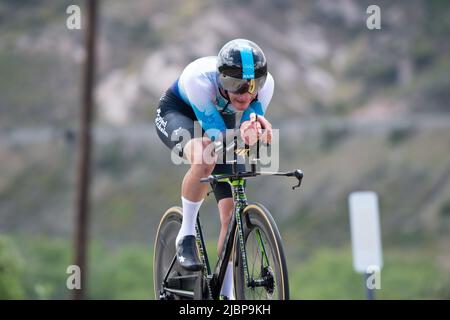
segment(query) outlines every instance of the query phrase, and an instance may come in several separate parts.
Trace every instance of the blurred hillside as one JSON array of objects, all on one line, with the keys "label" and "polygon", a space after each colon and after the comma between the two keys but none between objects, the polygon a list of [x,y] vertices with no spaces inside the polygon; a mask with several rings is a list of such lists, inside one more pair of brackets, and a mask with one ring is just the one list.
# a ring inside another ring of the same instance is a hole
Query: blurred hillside
[{"label": "blurred hillside", "polygon": [[[323,246],[338,250],[335,256],[338,261],[350,242],[346,196],[354,190],[373,190],[379,193],[384,248],[426,254],[433,267],[425,266],[428,275],[450,278],[450,252],[448,248],[450,224],[450,56],[450,1],[351,1],[274,1],[238,0],[213,2],[202,0],[183,1],[105,0],[101,4],[98,48],[97,121],[95,132],[94,178],[91,238],[111,250],[133,244],[151,248],[159,219],[166,208],[179,202],[181,180],[188,167],[171,165],[169,153],[158,139],[153,124],[155,106],[161,94],[177,77],[185,65],[198,57],[215,54],[227,40],[238,37],[252,39],[263,48],[276,83],[275,93],[267,116],[280,131],[280,170],[300,168],[305,172],[304,186],[296,191],[290,189],[291,181],[277,179],[249,182],[248,195],[250,199],[264,203],[279,222],[293,270],[302,269],[296,265],[309,259],[328,260],[314,252]],[[0,5],[0,233],[16,239],[17,250],[24,256],[29,251],[20,249],[31,241],[24,238],[44,235],[64,241],[72,238],[76,151],[81,71],[84,55],[82,31],[66,30],[67,6],[81,1],[23,1],[3,0]],[[214,242],[219,226],[214,200],[210,197],[202,208],[208,238]],[[366,7],[377,3],[381,8],[382,30],[369,31],[366,27]],[[47,297],[42,295],[24,290],[32,297]],[[430,289],[437,298],[446,295]]]},{"label": "blurred hillside", "polygon": [[[275,76],[277,89],[274,98],[272,115],[276,120],[301,115],[302,117],[334,115],[383,118],[414,113],[448,112],[450,62],[448,41],[444,41],[450,28],[448,1],[378,1],[382,9],[382,31],[370,31],[365,27],[366,9],[370,1],[272,1],[268,3],[247,0],[212,3],[200,0],[188,1],[157,1],[135,0],[125,5],[120,1],[108,0],[103,3],[101,12],[99,50],[99,81],[97,95],[99,106],[99,118],[106,123],[122,124],[140,122],[160,95],[176,78],[184,66],[192,60],[205,55],[215,55],[223,44],[230,39],[240,37],[252,39],[263,48],[268,58],[270,71]],[[15,127],[23,125],[75,125],[76,119],[80,64],[84,55],[81,31],[68,31],[65,26],[65,8],[74,1],[42,1],[3,1],[0,7],[2,41],[0,63],[2,76],[2,127]]]}]

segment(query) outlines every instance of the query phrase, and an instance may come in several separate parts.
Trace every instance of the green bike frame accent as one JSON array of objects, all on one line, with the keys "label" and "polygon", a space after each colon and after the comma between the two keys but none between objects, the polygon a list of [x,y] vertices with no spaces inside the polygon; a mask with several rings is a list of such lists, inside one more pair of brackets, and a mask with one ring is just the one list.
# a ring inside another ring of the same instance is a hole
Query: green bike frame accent
[{"label": "green bike frame accent", "polygon": [[250,285],[250,277],[248,268],[247,257],[244,240],[243,227],[242,214],[243,210],[247,205],[247,199],[245,193],[245,179],[236,179],[234,180],[228,181],[232,188],[235,205],[235,221],[237,222],[238,234],[240,250],[242,256],[244,272],[246,279],[247,285]]}]

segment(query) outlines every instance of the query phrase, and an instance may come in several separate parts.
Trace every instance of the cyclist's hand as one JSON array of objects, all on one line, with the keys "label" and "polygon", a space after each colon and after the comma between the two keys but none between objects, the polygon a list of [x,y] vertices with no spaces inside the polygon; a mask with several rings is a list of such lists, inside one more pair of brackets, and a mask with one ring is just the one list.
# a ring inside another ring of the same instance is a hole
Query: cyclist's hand
[{"label": "cyclist's hand", "polygon": [[268,120],[262,116],[258,116],[257,119],[257,120],[260,124],[263,130],[262,129],[262,133],[260,137],[261,141],[266,144],[270,144],[272,140],[272,126]]},{"label": "cyclist's hand", "polygon": [[256,115],[252,112],[250,119],[250,120],[245,121],[241,124],[240,128],[240,132],[242,140],[248,145],[251,146],[255,144],[259,139],[260,135],[262,134],[262,130],[261,123],[256,119]]}]

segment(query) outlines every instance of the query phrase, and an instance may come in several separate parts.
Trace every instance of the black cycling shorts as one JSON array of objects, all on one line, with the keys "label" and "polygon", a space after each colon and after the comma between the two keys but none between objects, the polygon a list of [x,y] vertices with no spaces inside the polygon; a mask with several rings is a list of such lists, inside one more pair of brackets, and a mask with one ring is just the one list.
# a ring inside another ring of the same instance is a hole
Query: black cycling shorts
[{"label": "black cycling shorts", "polygon": [[[176,134],[180,128],[186,130],[190,133],[190,138],[194,138],[194,126],[199,124],[196,116],[191,106],[188,105],[176,95],[169,88],[160,99],[157,109],[155,119],[156,130],[159,137],[166,146],[171,150],[175,150],[181,158],[182,157],[184,147],[190,139],[184,139],[183,135]],[[217,203],[222,199],[232,197],[232,193],[231,186],[225,182],[219,182],[213,190]],[[216,164],[212,174],[232,174],[232,164]],[[234,114],[222,114],[226,127],[230,129],[235,128],[236,118]],[[245,164],[238,164],[237,171],[245,171]],[[201,129],[202,135],[205,133]],[[200,126],[199,128],[195,130],[200,130]]]}]

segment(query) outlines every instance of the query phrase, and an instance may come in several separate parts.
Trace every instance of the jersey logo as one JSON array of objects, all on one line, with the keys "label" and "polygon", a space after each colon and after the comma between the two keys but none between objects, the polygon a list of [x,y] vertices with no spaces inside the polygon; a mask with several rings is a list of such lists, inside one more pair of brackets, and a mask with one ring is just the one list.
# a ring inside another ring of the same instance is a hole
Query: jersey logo
[{"label": "jersey logo", "polygon": [[166,122],[163,118],[160,114],[161,111],[159,107],[157,110],[157,116],[155,119],[155,123],[158,130],[167,137],[168,137],[168,133],[166,131],[167,120]]}]

